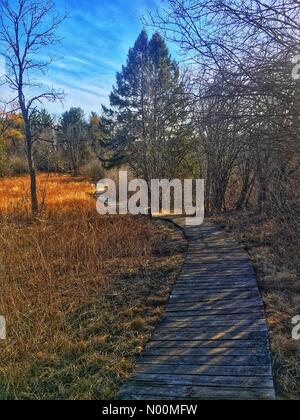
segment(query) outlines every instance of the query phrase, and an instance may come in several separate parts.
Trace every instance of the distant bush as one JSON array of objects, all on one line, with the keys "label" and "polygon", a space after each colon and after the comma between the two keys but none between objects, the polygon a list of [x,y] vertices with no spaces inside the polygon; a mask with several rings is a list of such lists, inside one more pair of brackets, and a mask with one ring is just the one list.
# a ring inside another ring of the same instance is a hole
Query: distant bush
[{"label": "distant bush", "polygon": [[64,173],[68,171],[68,169],[67,165],[62,156],[60,152],[51,150],[49,148],[48,152],[42,153],[39,151],[35,153],[35,161],[36,167],[40,172]]},{"label": "distant bush", "polygon": [[28,165],[26,160],[24,157],[16,156],[12,156],[9,161],[9,170],[8,168],[9,175],[14,176],[22,175],[28,173]]},{"label": "distant bush", "polygon": [[0,177],[5,176],[7,173],[7,158],[5,150],[1,142],[0,145]]},{"label": "distant bush", "polygon": [[98,159],[94,159],[89,162],[80,168],[80,171],[81,175],[93,178],[94,179],[101,180],[99,179],[104,178],[105,174],[104,170],[99,160]]}]

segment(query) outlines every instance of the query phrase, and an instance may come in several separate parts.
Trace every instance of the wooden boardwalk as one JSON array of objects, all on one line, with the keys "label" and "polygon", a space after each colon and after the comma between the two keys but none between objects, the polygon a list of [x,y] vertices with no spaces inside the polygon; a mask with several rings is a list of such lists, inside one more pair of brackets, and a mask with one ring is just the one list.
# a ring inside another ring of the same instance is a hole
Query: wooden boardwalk
[{"label": "wooden boardwalk", "polygon": [[185,227],[184,219],[178,218],[173,220],[178,225],[183,228],[189,243],[189,248],[182,271],[173,289],[164,318],[138,361],[134,374],[121,388],[119,399],[128,400],[138,400],[247,399],[275,399],[275,394],[272,373],[268,334],[261,297],[258,288],[255,273],[247,253],[232,239],[226,236],[224,232],[213,224],[205,224],[200,227]]}]

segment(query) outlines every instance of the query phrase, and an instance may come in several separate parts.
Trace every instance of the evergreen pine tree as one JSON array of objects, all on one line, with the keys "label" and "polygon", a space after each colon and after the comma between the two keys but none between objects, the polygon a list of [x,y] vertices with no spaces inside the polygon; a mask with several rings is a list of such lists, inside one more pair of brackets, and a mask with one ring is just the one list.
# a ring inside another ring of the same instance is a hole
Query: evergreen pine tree
[{"label": "evergreen pine tree", "polygon": [[135,171],[137,176],[142,176],[148,181],[153,178],[164,177],[168,178],[179,175],[179,169],[183,159],[188,150],[187,143],[188,124],[185,92],[178,65],[171,57],[164,40],[159,34],[155,33],[149,42],[146,31],[142,31],[134,45],[129,51],[127,63],[117,75],[116,84],[109,98],[114,111],[115,127],[113,131],[114,140],[118,150]]}]

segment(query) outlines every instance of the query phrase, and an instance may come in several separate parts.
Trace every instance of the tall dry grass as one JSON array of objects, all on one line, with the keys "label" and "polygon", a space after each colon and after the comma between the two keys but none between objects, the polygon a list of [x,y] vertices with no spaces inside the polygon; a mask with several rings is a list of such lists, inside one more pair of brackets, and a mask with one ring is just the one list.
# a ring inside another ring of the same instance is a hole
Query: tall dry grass
[{"label": "tall dry grass", "polygon": [[40,201],[43,205],[43,210],[39,219],[33,222],[30,218],[29,185],[26,177],[0,180],[0,313],[7,318],[8,339],[0,343],[0,399],[96,399],[113,398],[121,381],[130,374],[135,360],[162,314],[170,288],[180,267],[184,245],[181,234],[163,225],[152,223],[144,218],[120,217],[101,217],[96,213],[92,186],[89,181],[56,175],[38,177]]}]

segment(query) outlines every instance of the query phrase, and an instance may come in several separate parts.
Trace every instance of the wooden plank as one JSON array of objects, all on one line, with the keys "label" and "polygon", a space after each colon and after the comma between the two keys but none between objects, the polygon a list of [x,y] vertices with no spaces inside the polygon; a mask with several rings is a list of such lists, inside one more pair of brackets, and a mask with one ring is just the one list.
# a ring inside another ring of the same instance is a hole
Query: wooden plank
[{"label": "wooden plank", "polygon": [[[231,308],[227,310],[223,308],[224,309],[218,310],[211,310],[207,311],[201,310],[196,310],[186,311],[181,309],[172,311],[168,310],[166,313],[167,316],[174,316],[174,317],[186,319],[188,317],[195,317],[195,318],[204,316],[209,314],[210,315],[224,316],[239,315],[247,315],[251,312],[247,311],[249,312],[244,312],[252,308],[239,308],[233,309]],[[253,308],[253,315],[255,310],[256,315],[262,312],[260,311],[255,308]]]},{"label": "wooden plank", "polygon": [[177,312],[182,311],[189,312],[193,311],[202,312],[211,311],[215,312],[216,311],[221,312],[219,311],[224,310],[236,311],[241,308],[243,311],[247,310],[250,312],[254,309],[262,309],[263,307],[262,301],[259,299],[248,299],[241,301],[237,300],[216,302],[203,301],[180,303],[182,302],[170,302],[166,309],[166,312]]},{"label": "wooden plank", "polygon": [[193,243],[189,244],[189,252],[198,251],[217,251],[215,252],[221,251],[228,252],[228,253],[237,251],[238,252],[245,252],[245,249],[240,246],[227,243],[223,242],[224,243],[208,242],[204,243],[200,238],[198,241],[194,241]]},{"label": "wooden plank", "polygon": [[227,282],[223,284],[222,283],[206,282],[202,283],[201,281],[190,283],[191,282],[177,284],[173,287],[172,291],[177,291],[182,293],[186,293],[191,292],[191,290],[198,292],[211,292],[216,291],[216,293],[229,292],[235,292],[233,291],[239,292],[245,290],[255,291],[260,298],[260,293],[258,288],[256,284],[247,282],[241,283],[231,283]]},{"label": "wooden plank", "polygon": [[233,270],[239,269],[243,271],[247,270],[252,272],[253,268],[249,262],[239,261],[227,261],[221,260],[214,262],[206,262],[201,260],[200,261],[198,257],[194,256],[189,259],[185,261],[184,266],[185,269],[194,269],[192,268],[203,270],[210,270],[212,271],[222,269],[235,271]]},{"label": "wooden plank", "polygon": [[221,322],[234,321],[238,322],[240,321],[257,320],[261,320],[265,323],[263,311],[255,313],[250,312],[246,314],[239,314],[225,315],[221,313],[216,313],[210,314],[204,313],[201,315],[197,315],[185,316],[181,314],[181,316],[176,315],[168,314],[162,319],[162,322],[167,321],[177,321],[181,322],[194,321],[209,321],[213,320],[217,322]]},{"label": "wooden plank", "polygon": [[248,326],[244,329],[243,325],[234,327],[234,326],[223,327],[221,326],[194,327],[192,326],[181,328],[171,328],[161,327],[154,333],[153,340],[160,340],[164,336],[169,339],[172,337],[176,337],[175,340],[179,339],[180,340],[190,339],[191,335],[196,339],[207,339],[205,340],[214,339],[214,340],[221,339],[247,339],[248,335],[255,333],[267,333],[267,326]]},{"label": "wooden plank", "polygon": [[226,308],[243,308],[247,309],[252,308],[263,308],[263,304],[260,298],[248,298],[250,299],[238,300],[230,299],[226,300],[216,301],[202,301],[198,300],[194,302],[181,302],[169,301],[167,308],[167,312],[170,308],[172,310],[175,308],[181,308],[185,310],[211,310],[209,309],[216,310]]},{"label": "wooden plank", "polygon": [[234,376],[265,377],[271,377],[272,373],[271,367],[269,364],[257,366],[224,366],[202,365],[184,365],[152,364],[139,364],[136,369],[137,374],[138,373],[165,374],[188,375],[198,375],[221,376]]},{"label": "wooden plank", "polygon": [[168,340],[152,341],[148,343],[146,349],[167,348],[191,348],[189,349],[198,348],[235,348],[239,349],[266,348],[268,347],[268,342],[267,337],[255,340],[219,340],[183,340],[179,341],[174,340],[166,341]]},{"label": "wooden plank", "polygon": [[210,274],[193,271],[187,272],[189,271],[182,270],[177,282],[198,281],[205,281],[209,282],[214,281],[236,281],[238,282],[243,281],[256,280],[254,275],[235,273],[227,274],[223,272],[222,274],[218,273],[210,273]]},{"label": "wooden plank", "polygon": [[225,252],[215,251],[217,250],[212,250],[206,253],[201,250],[197,251],[193,251],[189,250],[187,257],[184,263],[186,265],[195,263],[197,265],[203,264],[208,266],[212,265],[216,265],[232,263],[234,264],[241,265],[243,264],[248,267],[251,267],[251,261],[249,260],[249,256],[245,253],[235,251],[234,253],[229,251]]},{"label": "wooden plank", "polygon": [[212,238],[212,236],[203,235],[205,236],[203,237],[198,237],[200,238],[194,240],[188,245],[192,248],[200,249],[200,251],[203,247],[205,250],[210,250],[211,248],[222,247],[228,249],[236,249],[240,250],[245,251],[245,247],[244,249],[238,242],[224,237],[224,236],[221,231],[221,233],[219,237]]},{"label": "wooden plank", "polygon": [[181,278],[175,283],[174,288],[190,288],[191,291],[194,288],[205,290],[205,288],[218,288],[222,289],[231,288],[251,288],[259,291],[256,280],[252,278],[242,279],[244,280],[234,279],[229,280],[225,279],[216,279],[208,277],[209,278],[195,277],[193,276],[189,278]]},{"label": "wooden plank", "polygon": [[177,281],[179,282],[197,281],[201,280],[202,282],[206,281],[209,282],[215,281],[216,282],[227,282],[225,281],[232,282],[245,282],[253,280],[256,281],[255,275],[253,273],[246,275],[241,275],[237,273],[232,273],[229,275],[223,272],[221,274],[220,272],[216,273],[210,273],[208,276],[205,272],[204,274],[195,270],[186,270],[183,268],[179,276]]},{"label": "wooden plank", "polygon": [[233,280],[240,281],[244,281],[252,279],[256,279],[253,273],[244,275],[245,274],[235,273],[228,273],[230,274],[223,272],[222,274],[218,272],[219,273],[211,273],[209,274],[200,272],[196,270],[191,271],[187,271],[183,269],[179,277],[178,282],[185,282],[188,280],[193,281],[191,280],[197,281],[201,280],[214,281],[235,281]]},{"label": "wooden plank", "polygon": [[169,385],[210,386],[219,386],[243,388],[268,388],[273,389],[272,376],[260,377],[236,376],[230,376],[184,375],[159,374],[143,373],[136,373],[131,380],[136,382],[138,381]]},{"label": "wooden plank", "polygon": [[210,348],[205,348],[201,347],[197,348],[186,348],[178,347],[170,348],[158,347],[152,348],[147,347],[146,352],[148,356],[239,356],[262,355],[267,354],[266,347],[246,348],[247,349],[239,348],[224,348],[220,347]]},{"label": "wooden plank", "polygon": [[270,363],[269,355],[261,355],[239,356],[156,356],[158,355],[153,356],[145,354],[142,354],[140,358],[141,363],[161,364],[190,365],[202,365],[225,366],[256,366],[265,365]]},{"label": "wooden plank", "polygon": [[255,340],[266,337],[267,335],[265,331],[241,331],[235,330],[231,331],[221,330],[210,330],[206,332],[199,332],[199,330],[187,331],[182,332],[178,331],[167,332],[166,330],[158,329],[153,336],[153,340],[210,340]]},{"label": "wooden plank", "polygon": [[237,292],[244,291],[255,290],[258,295],[259,295],[259,290],[254,287],[250,287],[252,286],[248,284],[236,285],[232,284],[224,285],[218,285],[216,286],[211,283],[209,284],[203,284],[205,285],[197,284],[193,286],[193,287],[189,285],[177,285],[173,287],[172,292],[175,294],[186,293],[190,292],[191,289],[196,292],[206,291],[207,292],[214,292],[218,293],[222,292],[227,293],[236,291]]},{"label": "wooden plank", "polygon": [[258,303],[260,299],[256,290],[252,292],[241,292],[227,293],[229,294],[223,293],[218,293],[213,294],[207,293],[198,294],[194,293],[187,295],[182,294],[178,295],[171,295],[170,300],[171,304],[190,302],[220,302],[225,304],[227,302],[235,301],[237,300],[238,302],[252,300],[256,299]]},{"label": "wooden plank", "polygon": [[[191,333],[199,334],[203,334],[210,333],[214,335],[219,335],[220,333],[233,334],[241,334],[245,332],[262,332],[267,331],[266,325],[248,325],[246,329],[243,325],[222,326],[220,325],[214,325],[200,326],[202,327],[195,326],[191,323],[190,325],[182,328],[178,327],[175,332],[179,335],[184,336],[184,334],[193,334]],[[170,328],[163,326],[158,329],[164,334],[169,334],[174,332],[174,328]]]},{"label": "wooden plank", "polygon": [[188,279],[180,281],[180,282],[175,284],[173,290],[182,289],[189,289],[185,292],[190,292],[195,290],[198,292],[209,290],[220,292],[234,289],[239,292],[243,289],[258,292],[259,296],[260,296],[259,290],[256,283],[250,279],[242,282],[240,281],[216,281],[208,279],[207,280],[195,279],[194,277],[189,280]]},{"label": "wooden plank", "polygon": [[175,285],[183,283],[188,284],[193,283],[197,283],[201,284],[204,283],[227,284],[225,283],[234,284],[244,284],[242,283],[249,284],[250,281],[253,285],[257,285],[256,279],[254,275],[248,276],[240,276],[236,275],[226,276],[218,274],[217,276],[213,275],[208,275],[210,276],[199,274],[187,273],[186,275],[184,271],[181,272]]},{"label": "wooden plank", "polygon": [[191,280],[195,279],[196,280],[200,280],[198,279],[210,281],[215,280],[240,280],[245,281],[249,279],[255,279],[254,273],[249,270],[237,270],[239,269],[231,270],[207,270],[192,268],[191,269],[183,268],[179,278],[179,281]]},{"label": "wooden plank", "polygon": [[176,282],[176,286],[187,285],[194,286],[208,284],[215,285],[226,286],[226,284],[233,285],[241,285],[245,284],[246,285],[251,284],[254,288],[257,284],[256,280],[253,276],[247,277],[236,277],[232,276],[231,278],[221,277],[221,276],[217,278],[213,277],[201,276],[180,276]]},{"label": "wooden plank", "polygon": [[215,274],[220,275],[220,270],[222,273],[222,275],[226,276],[226,274],[230,276],[234,274],[240,274],[240,276],[249,275],[253,275],[253,269],[250,267],[241,266],[237,267],[233,267],[228,264],[227,266],[218,265],[214,266],[210,265],[205,265],[200,263],[198,264],[185,264],[183,268],[183,272],[190,274],[192,273],[197,274],[213,275]]},{"label": "wooden plank", "polygon": [[199,254],[193,253],[193,254],[187,257],[184,265],[187,266],[190,264],[196,264],[213,265],[217,265],[219,266],[220,264],[225,265],[230,264],[237,265],[244,264],[248,267],[250,265],[249,261],[249,257],[245,256],[240,256],[240,257],[229,255],[224,254],[222,255],[217,255],[215,254],[210,257],[209,255],[203,256],[202,252],[201,254]]},{"label": "wooden plank", "polygon": [[260,297],[258,289],[248,288],[250,287],[238,288],[233,287],[229,288],[223,287],[218,289],[210,288],[206,289],[205,287],[192,289],[194,291],[183,289],[179,289],[175,286],[172,291],[172,296],[179,296],[183,297],[187,296],[187,297],[192,295],[196,297],[211,296],[214,298],[218,298],[234,296],[242,296],[246,295],[246,298],[252,298],[252,296],[256,297]]},{"label": "wooden plank", "polygon": [[253,269],[249,259],[243,258],[244,259],[228,258],[226,259],[222,257],[220,258],[215,258],[215,261],[212,260],[212,258],[205,262],[205,258],[201,257],[195,253],[190,253],[186,259],[184,263],[184,267],[194,266],[197,268],[205,267],[204,268],[222,267],[226,267],[231,265],[235,267],[242,268]]},{"label": "wooden plank", "polygon": [[190,281],[183,281],[178,283],[174,286],[173,290],[202,290],[218,290],[235,289],[239,290],[244,288],[249,289],[250,288],[259,292],[256,282],[251,280],[242,282],[230,281],[223,282],[219,281],[211,281],[194,280]]},{"label": "wooden plank", "polygon": [[151,385],[148,383],[143,386],[139,383],[131,382],[124,386],[118,398],[125,400],[129,399],[140,400],[155,400],[163,398],[174,400],[188,399],[189,400],[270,400],[275,399],[274,390],[267,388],[256,388],[247,389],[243,388],[217,387],[203,387],[195,386],[173,385]]},{"label": "wooden plank", "polygon": [[184,334],[185,332],[189,333],[193,332],[202,333],[210,332],[216,334],[218,334],[222,332],[226,332],[239,333],[246,331],[250,332],[251,331],[267,331],[267,327],[265,323],[260,323],[255,321],[249,323],[246,327],[240,323],[232,324],[227,326],[221,325],[223,324],[213,325],[210,323],[199,326],[195,323],[191,322],[187,325],[181,326],[180,321],[176,327],[176,328],[166,325],[162,325],[158,328],[164,333],[169,333],[175,331],[179,334]]},{"label": "wooden plank", "polygon": [[266,328],[265,322],[263,319],[235,320],[230,320],[224,321],[220,320],[218,321],[214,319],[208,320],[195,320],[191,317],[188,321],[176,320],[163,320],[160,325],[161,328],[175,329],[179,330],[183,328],[185,329],[190,328],[197,328],[202,330],[203,327],[209,328],[212,327],[233,328],[237,328],[258,327],[260,330],[262,327]]},{"label": "wooden plank", "polygon": [[191,297],[191,293],[195,298],[202,297],[206,297],[206,296],[218,299],[222,299],[234,296],[245,298],[242,296],[246,296],[246,298],[251,298],[259,296],[258,290],[249,288],[236,289],[236,288],[210,289],[201,288],[190,290],[179,290],[174,286],[171,296],[172,297],[178,296],[183,297]]},{"label": "wooden plank", "polygon": [[248,254],[244,251],[240,251],[230,252],[226,249],[223,251],[216,251],[215,249],[209,250],[211,251],[207,250],[203,249],[204,250],[194,250],[193,253],[190,249],[190,253],[187,256],[187,260],[192,257],[195,256],[199,257],[202,261],[206,259],[211,260],[217,260],[224,259],[224,260],[231,259],[229,260],[235,259],[240,260],[238,259],[245,260],[249,263],[249,258]]}]

